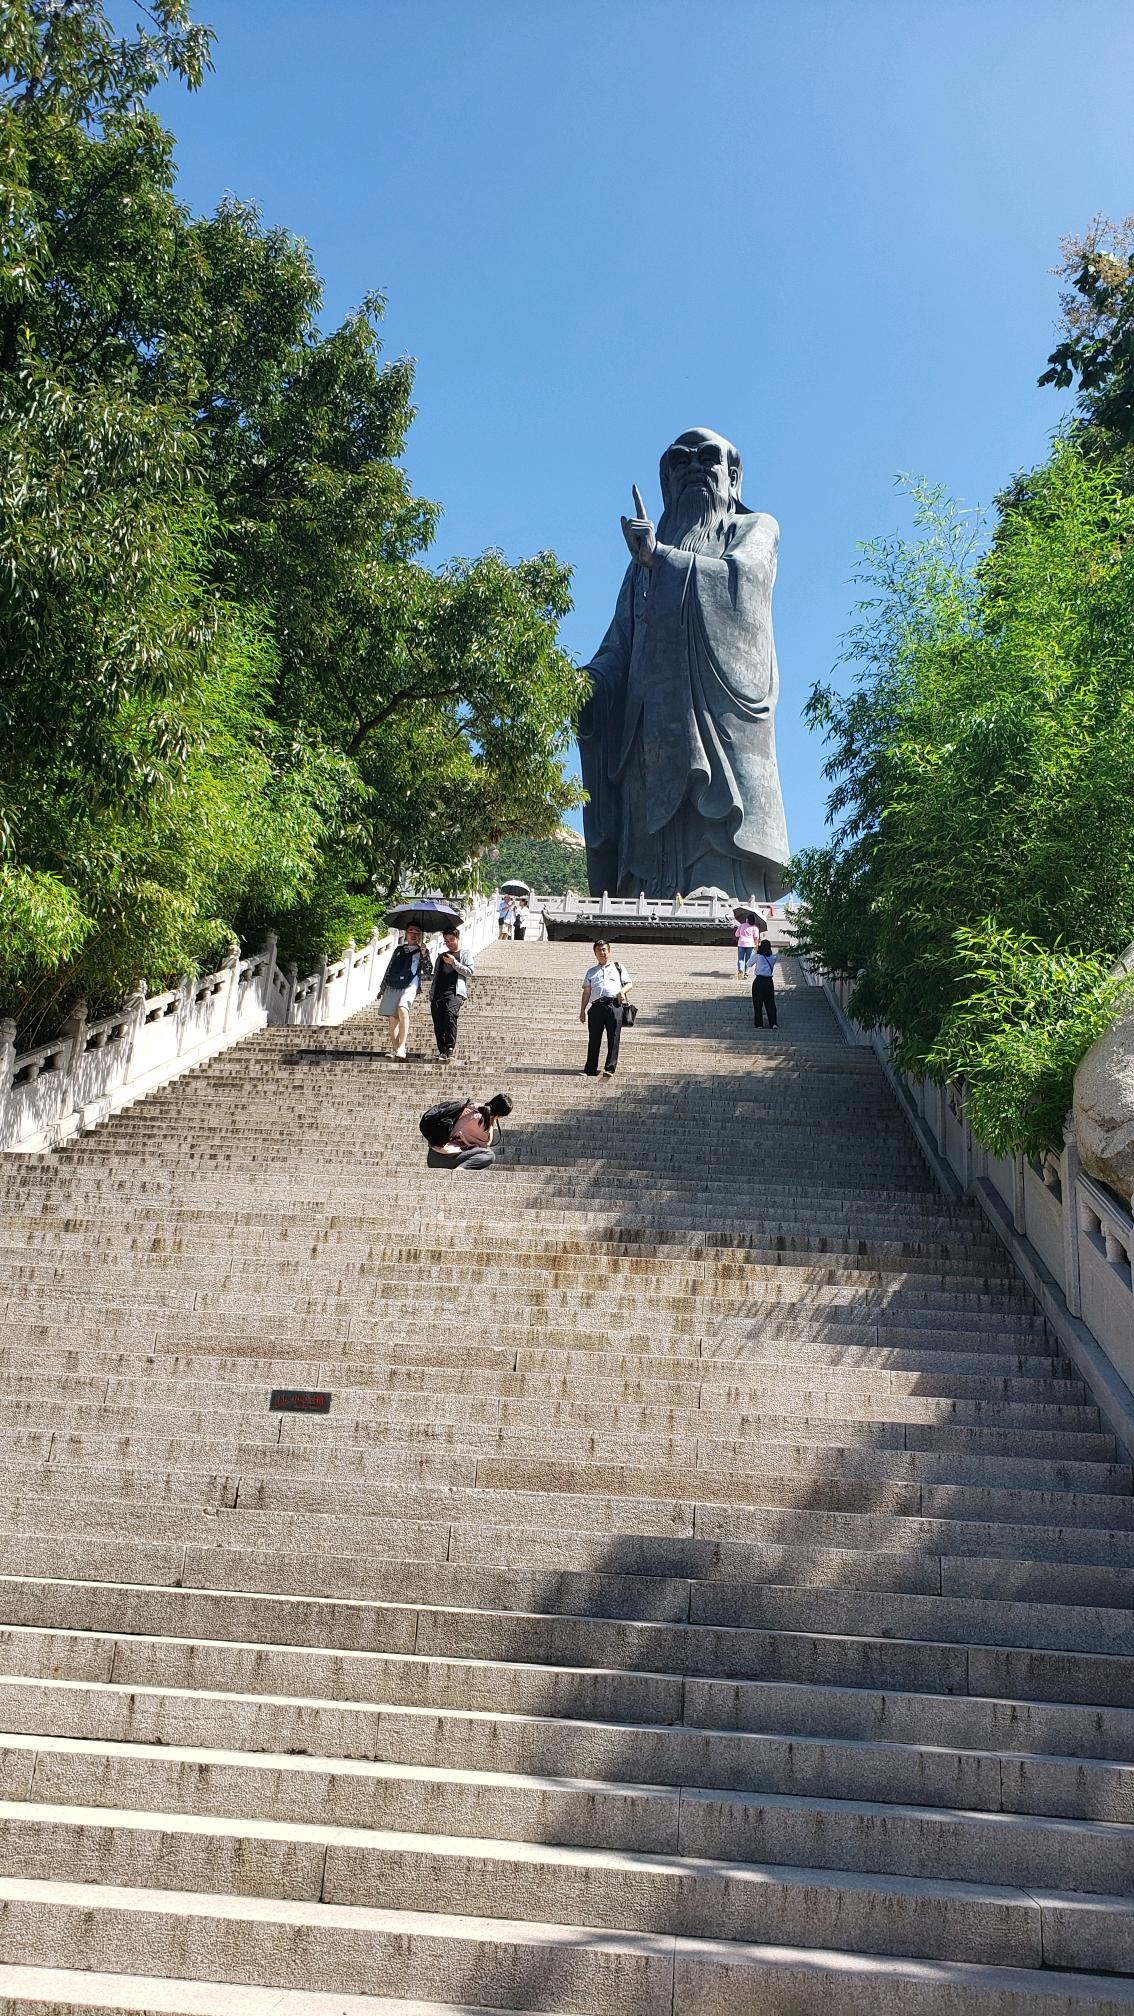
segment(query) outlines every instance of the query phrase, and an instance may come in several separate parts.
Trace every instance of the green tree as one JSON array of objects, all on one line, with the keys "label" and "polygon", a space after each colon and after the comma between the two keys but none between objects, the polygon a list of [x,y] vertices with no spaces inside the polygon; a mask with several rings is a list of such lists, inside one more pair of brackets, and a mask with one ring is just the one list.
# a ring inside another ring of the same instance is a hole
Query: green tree
[{"label": "green tree", "polygon": [[1089,445],[1096,445],[1103,454],[1123,454],[1128,481],[1134,477],[1131,455],[1134,450],[1134,218],[1117,222],[1098,216],[1084,236],[1064,241],[1060,273],[1070,284],[1061,298],[1064,335],[1050,356],[1039,384],[1078,389],[1080,414]]},{"label": "green tree", "polygon": [[[1134,933],[1134,839],[1128,815],[1134,781],[1134,502],[1114,466],[1086,454],[1075,435],[1058,442],[1049,463],[1014,485],[982,553],[982,533],[931,492],[919,495],[919,539],[868,548],[864,569],[869,592],[848,650],[858,675],[849,694],[818,686],[809,700],[809,718],[829,738],[835,840],[794,863],[794,885],[806,903],[805,937],[822,966],[853,981],[852,1010],[868,1027],[890,1029],[901,1066],[940,1078],[964,1076],[983,1088],[973,1122],[992,1145],[1055,1145],[1075,1063],[1099,1028],[1101,974]],[[1004,1027],[1012,1029],[1016,1106],[1005,1091],[994,1122],[987,1086],[1007,1064]]]},{"label": "green tree", "polygon": [[216,954],[231,936],[281,923],[283,955],[309,959],[367,931],[399,881],[460,878],[485,843],[513,830],[550,831],[578,794],[561,767],[580,678],[555,641],[568,601],[568,572],[549,554],[511,567],[496,553],[435,570],[424,562],[440,513],[413,495],[400,461],[413,415],[411,365],[382,360],[377,296],[330,333],[321,330],[322,285],[307,246],[232,199],[211,218],[194,219],[176,197],[172,140],[147,101],[162,77],[199,87],[209,66],[211,39],[182,0],[155,0],[145,28],[117,37],[98,0],[16,0],[0,14],[0,142],[5,162],[0,282],[0,639],[5,667],[0,709],[0,1002],[20,1005],[25,1035],[78,990],[106,1003],[140,972],[153,984]]}]

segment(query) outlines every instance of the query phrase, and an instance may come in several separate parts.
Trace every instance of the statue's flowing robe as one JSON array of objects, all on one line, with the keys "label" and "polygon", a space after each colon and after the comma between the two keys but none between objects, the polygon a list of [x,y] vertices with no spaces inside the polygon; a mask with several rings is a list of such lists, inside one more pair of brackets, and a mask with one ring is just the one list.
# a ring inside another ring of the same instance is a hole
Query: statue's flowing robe
[{"label": "statue's flowing robe", "polygon": [[578,739],[589,801],[583,817],[591,893],[667,897],[714,885],[739,898],[777,896],[789,847],[773,737],[778,678],[771,618],[771,597],[776,568],[778,528],[772,517],[737,506],[717,547],[694,550],[659,543],[650,569],[630,563],[611,624],[590,666],[592,692],[580,719]]}]

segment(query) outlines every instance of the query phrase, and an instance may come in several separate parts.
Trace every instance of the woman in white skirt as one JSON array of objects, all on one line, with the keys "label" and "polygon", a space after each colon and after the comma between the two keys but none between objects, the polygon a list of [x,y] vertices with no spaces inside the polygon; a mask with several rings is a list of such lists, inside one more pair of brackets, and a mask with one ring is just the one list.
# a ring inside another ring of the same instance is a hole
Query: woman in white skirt
[{"label": "woman in white skirt", "polygon": [[387,1018],[389,1024],[391,1052],[396,1059],[405,1061],[410,1012],[423,980],[431,979],[433,970],[432,961],[417,925],[408,925],[402,942],[395,948],[383,978],[383,990],[379,1003],[379,1013]]}]

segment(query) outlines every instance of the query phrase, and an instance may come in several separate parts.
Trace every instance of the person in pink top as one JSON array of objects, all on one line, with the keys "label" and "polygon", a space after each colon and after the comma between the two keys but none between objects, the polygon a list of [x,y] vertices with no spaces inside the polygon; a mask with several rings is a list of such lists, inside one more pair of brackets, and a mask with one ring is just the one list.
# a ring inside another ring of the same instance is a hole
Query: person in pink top
[{"label": "person in pink top", "polygon": [[737,947],[737,963],[738,979],[747,980],[750,966],[754,958],[759,936],[759,925],[751,912],[743,912],[736,924],[734,934]]}]

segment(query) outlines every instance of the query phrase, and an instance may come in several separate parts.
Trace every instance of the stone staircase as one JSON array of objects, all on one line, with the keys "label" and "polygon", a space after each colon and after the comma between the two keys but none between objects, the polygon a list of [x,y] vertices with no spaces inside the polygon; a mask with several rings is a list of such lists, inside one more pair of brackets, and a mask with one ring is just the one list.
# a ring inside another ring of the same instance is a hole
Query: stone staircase
[{"label": "stone staircase", "polygon": [[[63,1153],[0,1166],[2,1461],[0,1480],[0,2014],[90,2009],[270,2016],[384,2016],[499,2009],[609,2016],[1094,2016],[1134,2008],[1134,1501],[1130,1469],[974,1210],[936,1194],[870,1053],[844,1047],[822,995],[788,971],[778,1033],[757,1032],[726,953],[642,947],[632,958],[640,1015],[613,1086],[580,1076],[579,946],[494,946],[463,1020],[461,1062],[442,1071],[419,1010],[408,1068],[386,1061],[375,1021],[255,1037]],[[429,1174],[415,1119],[435,1098],[505,1087],[516,1101],[500,1164],[486,1175]],[[327,1418],[268,1412],[278,1385],[331,1389]]]}]

